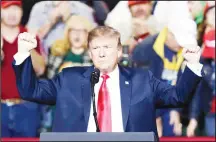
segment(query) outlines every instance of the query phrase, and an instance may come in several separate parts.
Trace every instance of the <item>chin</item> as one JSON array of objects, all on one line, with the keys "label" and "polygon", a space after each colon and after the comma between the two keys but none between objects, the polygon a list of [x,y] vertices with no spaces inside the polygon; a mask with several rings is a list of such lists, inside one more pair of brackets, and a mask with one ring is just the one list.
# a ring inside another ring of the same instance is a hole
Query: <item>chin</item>
[{"label": "chin", "polygon": [[7,26],[8,25],[12,27],[14,27],[20,25],[16,22],[8,22]]},{"label": "chin", "polygon": [[97,69],[103,70],[101,71],[105,71],[109,69],[108,67],[100,67]]},{"label": "chin", "polygon": [[106,73],[104,72],[109,72],[110,68],[106,66],[99,66],[101,67],[97,67],[101,72]]},{"label": "chin", "polygon": [[82,44],[78,43],[74,43],[73,41],[73,46],[76,47],[80,48],[79,47],[81,48],[82,46]]}]

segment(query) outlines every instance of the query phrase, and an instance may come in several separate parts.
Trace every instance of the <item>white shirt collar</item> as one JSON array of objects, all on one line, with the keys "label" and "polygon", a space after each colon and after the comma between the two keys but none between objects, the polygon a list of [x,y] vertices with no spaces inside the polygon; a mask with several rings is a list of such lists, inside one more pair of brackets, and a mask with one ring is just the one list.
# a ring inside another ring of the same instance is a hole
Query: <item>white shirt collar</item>
[{"label": "white shirt collar", "polygon": [[[118,78],[119,74],[119,69],[118,65],[117,65],[112,72],[108,73],[107,75],[108,75],[110,79],[117,78]],[[100,78],[102,75],[104,74],[100,74]]]}]

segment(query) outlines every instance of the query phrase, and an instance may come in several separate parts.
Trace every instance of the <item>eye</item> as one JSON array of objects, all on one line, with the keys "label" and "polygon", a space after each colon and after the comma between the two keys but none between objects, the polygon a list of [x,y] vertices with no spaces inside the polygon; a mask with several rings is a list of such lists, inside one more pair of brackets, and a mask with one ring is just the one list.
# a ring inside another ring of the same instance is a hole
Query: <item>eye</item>
[{"label": "eye", "polygon": [[111,46],[105,46],[106,49],[111,48]]},{"label": "eye", "polygon": [[98,49],[100,47],[93,47],[93,49]]}]

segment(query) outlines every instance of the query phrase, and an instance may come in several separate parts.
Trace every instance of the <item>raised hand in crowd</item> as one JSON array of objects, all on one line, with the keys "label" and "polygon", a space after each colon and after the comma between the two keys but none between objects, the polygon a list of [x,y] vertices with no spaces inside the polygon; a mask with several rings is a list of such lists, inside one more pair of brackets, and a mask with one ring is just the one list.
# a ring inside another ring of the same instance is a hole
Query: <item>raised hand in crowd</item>
[{"label": "raised hand in crowd", "polygon": [[171,125],[175,126],[173,128],[173,132],[178,136],[180,136],[182,133],[182,125],[180,120],[180,116],[179,112],[178,112],[174,110],[173,109],[170,113],[170,125]]},{"label": "raised hand in crowd", "polygon": [[196,129],[198,124],[196,119],[192,118],[194,119],[191,119],[188,126],[186,131],[186,135],[189,137],[191,137],[195,136],[195,129]]}]

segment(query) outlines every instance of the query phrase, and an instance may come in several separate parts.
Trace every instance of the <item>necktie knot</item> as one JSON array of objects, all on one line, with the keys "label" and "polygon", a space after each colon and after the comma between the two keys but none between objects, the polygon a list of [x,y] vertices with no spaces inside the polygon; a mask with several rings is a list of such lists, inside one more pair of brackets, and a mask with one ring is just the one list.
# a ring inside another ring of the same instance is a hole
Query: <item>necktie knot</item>
[{"label": "necktie knot", "polygon": [[104,82],[105,81],[109,78],[109,75],[105,74],[104,73],[101,77],[102,77]]}]

